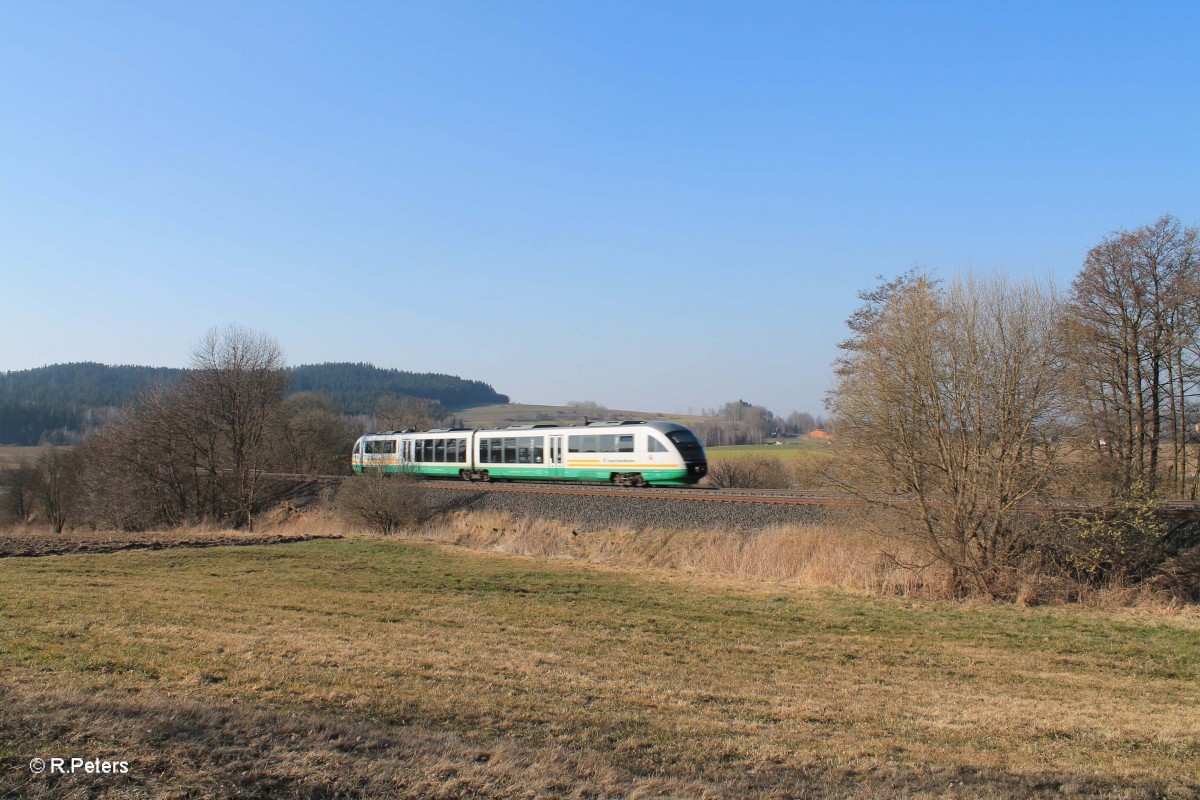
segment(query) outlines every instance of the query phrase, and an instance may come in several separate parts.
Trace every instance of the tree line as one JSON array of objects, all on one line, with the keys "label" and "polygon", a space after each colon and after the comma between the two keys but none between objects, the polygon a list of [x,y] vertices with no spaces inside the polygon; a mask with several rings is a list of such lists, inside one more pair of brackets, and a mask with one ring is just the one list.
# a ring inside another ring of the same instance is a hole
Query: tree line
[{"label": "tree line", "polygon": [[[1197,499],[1200,452],[1200,252],[1197,230],[1167,215],[1151,225],[1112,233],[1091,249],[1065,296],[1046,283],[1012,280],[1002,275],[943,280],[917,268],[861,294],[863,304],[851,317],[827,405],[840,446],[835,478],[842,486],[893,510],[900,520],[897,529],[917,541],[929,558],[947,567],[952,592],[1015,597],[1038,580],[1064,576],[1096,585],[1117,581],[1183,581],[1184,592],[1200,594],[1200,539],[1193,525],[1167,525],[1151,509],[1163,498]],[[1054,515],[1031,513],[1033,503],[1064,496],[1089,498],[1097,511]]]},{"label": "tree line", "polygon": [[773,438],[807,434],[822,427],[825,421],[806,412],[793,411],[785,418],[779,416],[766,407],[749,403],[741,399],[726,403],[718,409],[706,409],[701,412],[704,419],[691,422],[690,426],[705,446],[718,446],[759,444]]},{"label": "tree line", "polygon": [[[91,431],[98,428],[152,387],[167,389],[180,383],[188,369],[107,365],[87,362],[0,373],[0,445],[78,444]],[[509,401],[484,382],[440,374],[407,372],[360,363],[330,363],[286,368],[289,394],[317,393],[328,397],[337,412],[346,415],[371,415],[380,396],[415,397],[453,409]]]}]

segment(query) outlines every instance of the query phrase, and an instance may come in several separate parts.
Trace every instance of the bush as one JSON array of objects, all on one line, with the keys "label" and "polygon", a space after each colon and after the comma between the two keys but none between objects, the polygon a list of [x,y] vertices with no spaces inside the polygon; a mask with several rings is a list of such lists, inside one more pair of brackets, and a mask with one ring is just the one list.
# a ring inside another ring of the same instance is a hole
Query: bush
[{"label": "bush", "polygon": [[370,472],[344,479],[336,498],[337,511],[351,524],[362,525],[385,536],[414,527],[426,519],[429,513],[415,478],[410,475]]},{"label": "bush", "polygon": [[789,472],[784,463],[777,459],[734,459],[710,461],[708,475],[711,485],[718,488],[740,488],[785,489],[790,487],[791,482]]},{"label": "bush", "polygon": [[1166,560],[1167,525],[1157,512],[1155,498],[1142,487],[1135,485],[1128,495],[1120,499],[1114,508],[1062,519],[1055,538],[1048,549],[1052,570],[1062,575],[1091,586],[1102,586],[1117,583],[1137,583],[1151,578]]}]

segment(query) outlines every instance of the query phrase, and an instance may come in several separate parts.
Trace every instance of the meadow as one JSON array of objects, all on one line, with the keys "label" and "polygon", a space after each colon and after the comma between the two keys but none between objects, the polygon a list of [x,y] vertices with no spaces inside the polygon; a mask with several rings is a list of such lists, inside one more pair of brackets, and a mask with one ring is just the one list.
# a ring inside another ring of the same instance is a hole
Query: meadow
[{"label": "meadow", "polygon": [[705,451],[710,461],[727,460],[777,459],[786,461],[810,459],[822,460],[830,458],[827,445],[804,438],[777,445],[764,444],[706,447]]},{"label": "meadow", "polygon": [[24,464],[33,462],[41,451],[40,447],[0,445],[0,469],[18,467]]},{"label": "meadow", "polygon": [[[1196,797],[1200,785],[1200,621],[1184,614],[920,601],[672,569],[621,568],[561,558],[519,556],[412,539],[360,537],[299,543],[0,559],[0,760],[0,796],[61,797],[860,797]],[[32,776],[25,766],[31,757],[57,754],[129,760],[129,775]]]}]

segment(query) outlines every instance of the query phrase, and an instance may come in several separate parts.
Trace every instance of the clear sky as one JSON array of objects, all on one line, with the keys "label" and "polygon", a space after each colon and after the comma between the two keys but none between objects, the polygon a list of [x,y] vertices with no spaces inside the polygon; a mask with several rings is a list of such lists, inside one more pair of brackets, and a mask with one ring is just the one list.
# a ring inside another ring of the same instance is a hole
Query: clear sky
[{"label": "clear sky", "polygon": [[1109,231],[1146,224],[1165,213],[1200,223],[1200,3],[704,2],[155,2],[7,2],[0,17],[0,371],[82,360],[177,366],[207,329],[235,321],[273,334],[295,364],[348,360],[483,379],[522,403],[594,400],[615,408],[672,411],[715,406],[732,399],[818,413],[855,293],[916,263],[949,274],[996,269],[1068,283],[1088,249]]}]

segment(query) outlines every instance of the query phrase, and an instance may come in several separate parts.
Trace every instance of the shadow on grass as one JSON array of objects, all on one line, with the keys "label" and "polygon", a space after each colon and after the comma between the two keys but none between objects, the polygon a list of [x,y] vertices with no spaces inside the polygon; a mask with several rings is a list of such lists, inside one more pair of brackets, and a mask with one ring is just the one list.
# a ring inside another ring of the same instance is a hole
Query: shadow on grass
[{"label": "shadow on grass", "polygon": [[[881,763],[845,766],[823,764],[735,763],[709,765],[704,776],[673,774],[670,767],[647,770],[616,754],[536,746],[506,738],[477,739],[431,721],[411,718],[368,719],[356,714],[193,699],[151,692],[86,694],[76,689],[38,689],[20,685],[0,688],[0,798],[207,797],[272,798],[395,797],[426,798],[752,798],[1131,798],[1195,797],[1200,786],[1151,783],[1118,786],[1053,774],[1015,775],[992,770],[960,770]],[[129,761],[128,775],[31,775],[27,764],[31,758],[53,756]]]}]

